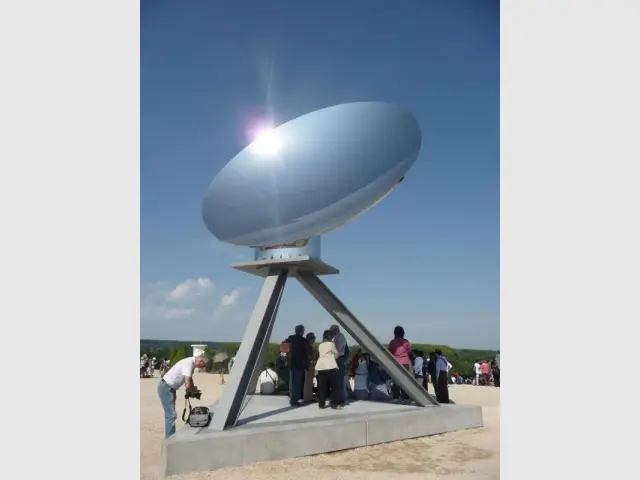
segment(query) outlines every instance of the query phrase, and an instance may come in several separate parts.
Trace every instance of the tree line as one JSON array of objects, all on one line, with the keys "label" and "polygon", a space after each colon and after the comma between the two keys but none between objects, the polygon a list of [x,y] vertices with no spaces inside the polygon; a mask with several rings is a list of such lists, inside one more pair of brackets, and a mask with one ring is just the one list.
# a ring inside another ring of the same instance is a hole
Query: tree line
[{"label": "tree line", "polygon": [[[213,359],[215,355],[222,352],[227,354],[230,358],[234,356],[238,350],[240,342],[188,342],[153,340],[141,340],[140,347],[140,355],[146,354],[151,358],[156,357],[159,364],[164,358],[168,358],[173,366],[178,361],[192,355],[192,344],[208,345],[205,351],[209,359],[208,371],[214,373],[222,372],[228,374],[228,362],[214,364]],[[452,365],[451,374],[459,373],[464,376],[470,376],[475,360],[485,360],[489,362],[498,352],[491,350],[457,349],[444,345],[422,344],[412,344],[412,348],[426,353],[440,349]],[[275,364],[280,354],[280,343],[273,343],[268,345],[263,367],[270,363]],[[362,350],[356,345],[350,347],[350,360]]]}]

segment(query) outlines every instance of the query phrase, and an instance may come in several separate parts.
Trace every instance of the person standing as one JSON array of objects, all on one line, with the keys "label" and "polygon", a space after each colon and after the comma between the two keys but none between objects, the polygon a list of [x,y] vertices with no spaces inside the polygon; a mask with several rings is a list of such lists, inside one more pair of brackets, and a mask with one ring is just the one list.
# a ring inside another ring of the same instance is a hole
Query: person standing
[{"label": "person standing", "polygon": [[340,394],[342,390],[340,383],[340,375],[337,360],[339,357],[339,353],[333,341],[333,334],[330,330],[326,330],[323,334],[323,340],[318,347],[318,359],[315,365],[315,369],[318,373],[318,404],[320,409],[327,408],[326,401],[328,392],[330,391],[330,407],[333,409],[340,409],[344,408],[340,401]]},{"label": "person standing", "polygon": [[436,382],[434,385],[434,389],[436,394],[436,398],[439,403],[449,403],[448,380],[448,367],[449,363],[447,358],[442,354],[441,350],[436,350],[435,355],[436,359],[435,364],[435,370]]},{"label": "person standing", "polygon": [[304,374],[304,380],[303,403],[313,403],[313,382],[315,375],[315,365],[317,358],[316,352],[315,352],[313,347],[316,340],[315,334],[311,332],[306,335],[306,339],[309,344],[310,352],[308,364]]},{"label": "person standing", "polygon": [[144,354],[140,359],[140,378],[144,378],[146,369],[146,362]]},{"label": "person standing", "polygon": [[301,406],[300,401],[303,395],[304,381],[304,374],[308,366],[310,354],[310,348],[309,343],[304,336],[305,330],[304,325],[297,325],[294,330],[295,334],[288,337],[287,342],[289,345],[289,368],[290,376],[289,388],[290,406]]},{"label": "person standing", "polygon": [[500,371],[499,356],[499,352],[494,358],[491,363],[491,369],[494,380],[494,386],[496,387],[500,387]]},{"label": "person standing", "polygon": [[347,391],[347,381],[346,370],[349,353],[349,348],[345,337],[337,324],[333,324],[329,330],[333,336],[333,341],[338,353],[337,363],[339,372],[338,374],[341,379],[338,383],[339,393],[339,402],[342,406],[346,405],[348,396]]},{"label": "person standing", "polygon": [[476,360],[474,364],[473,365],[473,384],[477,387],[481,386],[480,385],[480,376],[481,378],[482,374],[480,371],[480,360]]},{"label": "person standing", "polygon": [[480,360],[476,360],[473,366],[474,376],[474,385],[479,386],[480,384],[481,368],[480,364]]},{"label": "person standing", "polygon": [[435,387],[437,383],[436,372],[436,356],[434,351],[428,353],[428,356],[426,369],[428,378],[430,379],[435,391]]},{"label": "person standing", "polygon": [[489,386],[490,384],[490,373],[489,364],[484,360],[482,360],[480,365],[480,369],[483,381],[484,386]]},{"label": "person standing", "polygon": [[418,382],[421,385],[427,390],[427,385],[425,379],[425,371],[426,367],[423,355],[425,355],[420,351],[416,351],[414,354],[414,360],[413,369],[414,377]]},{"label": "person standing", "polygon": [[193,374],[196,368],[204,368],[208,363],[208,358],[204,355],[194,357],[188,357],[177,362],[172,368],[167,371],[163,377],[158,383],[157,389],[159,398],[164,411],[165,431],[165,440],[175,433],[175,421],[177,417],[175,406],[177,390],[184,385],[186,392],[190,393],[198,390],[193,382]]},{"label": "person standing", "polygon": [[[411,371],[411,345],[408,340],[404,338],[405,334],[403,327],[399,326],[394,327],[394,339],[389,344],[389,350],[399,364],[408,371]],[[407,395],[395,384],[393,388],[395,397],[407,398]]]}]

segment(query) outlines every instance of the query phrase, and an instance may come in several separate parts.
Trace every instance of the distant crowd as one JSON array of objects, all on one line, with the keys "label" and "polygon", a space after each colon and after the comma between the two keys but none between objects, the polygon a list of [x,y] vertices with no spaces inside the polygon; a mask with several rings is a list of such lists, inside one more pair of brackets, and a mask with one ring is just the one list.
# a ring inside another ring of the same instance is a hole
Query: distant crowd
[{"label": "distant crowd", "polygon": [[499,352],[489,364],[484,360],[476,360],[473,367],[474,377],[471,382],[473,385],[480,386],[491,386],[500,387],[500,361]]},{"label": "distant crowd", "polygon": [[159,369],[160,373],[161,379],[168,370],[169,370],[170,366],[170,360],[165,358],[160,361],[157,360],[156,357],[149,358],[147,354],[143,354],[143,355],[140,359],[140,378],[150,378],[154,377],[154,372]]},{"label": "distant crowd", "polygon": [[[348,365],[349,347],[338,325],[334,325],[324,332],[320,342],[315,348],[316,338],[314,333],[305,333],[304,325],[297,325],[295,332],[284,341],[280,362],[286,362],[289,373],[288,391],[291,406],[317,402],[320,408],[327,408],[327,400],[331,409],[343,409],[350,399],[377,400],[407,400],[408,396],[367,353],[361,352],[356,354]],[[453,384],[500,385],[499,354],[488,364],[483,360],[476,361],[472,372],[464,378],[458,373],[451,375],[452,365],[442,351],[436,350],[426,353],[412,348],[410,342],[406,339],[403,327],[397,326],[394,330],[394,338],[390,341],[388,349],[398,363],[412,373],[416,381],[428,390],[430,382],[439,403],[449,403],[449,386]],[[262,394],[277,393],[279,380],[276,370],[282,371],[277,365],[269,364],[259,377],[260,390]]]}]

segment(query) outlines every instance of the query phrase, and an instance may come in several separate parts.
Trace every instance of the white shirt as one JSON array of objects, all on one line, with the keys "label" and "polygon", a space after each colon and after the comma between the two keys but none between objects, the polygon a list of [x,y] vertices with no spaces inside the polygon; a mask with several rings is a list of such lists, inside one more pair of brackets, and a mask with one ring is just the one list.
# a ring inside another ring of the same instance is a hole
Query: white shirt
[{"label": "white shirt", "polygon": [[480,364],[476,362],[475,364],[474,362],[474,370],[476,375],[479,375],[481,372],[480,368]]},{"label": "white shirt", "polygon": [[336,361],[339,355],[334,342],[326,341],[319,344],[318,349],[318,353],[319,357],[316,363],[315,368],[316,371],[334,370],[338,368]]},{"label": "white shirt", "polygon": [[260,394],[273,394],[276,388],[276,384],[278,381],[278,374],[271,369],[267,369],[260,374],[259,378]]},{"label": "white shirt", "polygon": [[195,369],[195,357],[189,357],[179,361],[164,375],[163,379],[165,383],[175,390],[177,390],[185,384],[185,377],[192,377]]}]

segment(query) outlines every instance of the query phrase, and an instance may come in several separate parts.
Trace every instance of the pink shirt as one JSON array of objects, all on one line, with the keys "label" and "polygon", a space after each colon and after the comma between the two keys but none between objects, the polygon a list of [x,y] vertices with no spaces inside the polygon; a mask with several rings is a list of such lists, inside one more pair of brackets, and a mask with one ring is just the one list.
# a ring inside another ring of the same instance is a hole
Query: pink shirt
[{"label": "pink shirt", "polygon": [[399,363],[405,365],[409,365],[411,364],[410,360],[411,346],[407,339],[401,338],[396,338],[391,341],[389,345],[389,350]]},{"label": "pink shirt", "polygon": [[488,374],[489,372],[489,365],[485,362],[480,365],[480,370],[482,374]]}]

